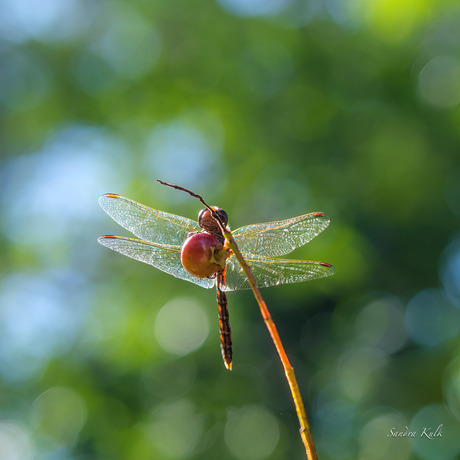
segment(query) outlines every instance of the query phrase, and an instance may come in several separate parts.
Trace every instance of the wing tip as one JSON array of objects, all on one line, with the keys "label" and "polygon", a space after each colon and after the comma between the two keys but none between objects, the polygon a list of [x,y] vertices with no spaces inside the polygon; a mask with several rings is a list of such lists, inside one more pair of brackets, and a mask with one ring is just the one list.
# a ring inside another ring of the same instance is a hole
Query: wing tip
[{"label": "wing tip", "polygon": [[119,238],[118,237],[114,235],[103,235],[105,236],[101,236],[97,238],[98,243],[104,246],[106,246],[109,244],[107,240],[111,240]]},{"label": "wing tip", "polygon": [[121,197],[120,195],[112,193],[106,193],[99,197],[99,202],[101,205],[102,207],[102,203],[106,200],[104,199],[109,198],[117,199]]},{"label": "wing tip", "polygon": [[309,215],[313,217],[321,220],[325,226],[320,232],[326,228],[330,223],[330,219],[326,213],[322,212],[314,212]]},{"label": "wing tip", "polygon": [[335,272],[335,267],[331,264],[324,262],[319,262],[319,266],[320,265],[329,269],[329,273],[328,273],[324,276],[332,276]]}]

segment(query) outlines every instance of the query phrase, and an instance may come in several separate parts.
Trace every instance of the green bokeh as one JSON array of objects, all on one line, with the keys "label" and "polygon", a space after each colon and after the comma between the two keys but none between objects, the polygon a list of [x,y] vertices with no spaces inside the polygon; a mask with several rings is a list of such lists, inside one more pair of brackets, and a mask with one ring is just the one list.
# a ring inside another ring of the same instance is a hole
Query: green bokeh
[{"label": "green bokeh", "polygon": [[[283,372],[253,297],[248,291],[228,294],[234,345],[233,372],[225,371],[220,355],[215,294],[98,246],[96,238],[104,234],[127,234],[98,208],[98,196],[108,192],[119,193],[149,206],[195,219],[201,205],[194,199],[155,183],[157,178],[186,186],[228,211],[232,229],[252,223],[283,219],[314,211],[325,211],[332,221],[328,229],[292,257],[330,262],[337,268],[334,277],[295,285],[284,285],[263,291],[300,383],[320,460],[383,459],[399,460],[454,459],[460,455],[460,363],[459,358],[460,300],[460,56],[459,7],[455,2],[411,1],[338,2],[330,0],[254,1],[121,1],[49,0],[39,6],[31,1],[5,1],[0,20],[0,103],[1,109],[0,220],[0,456],[9,460],[184,459],[305,459],[298,423]],[[442,435],[431,441],[420,436],[426,426],[434,430],[442,424]],[[415,432],[417,436],[390,436],[392,432]]]}]

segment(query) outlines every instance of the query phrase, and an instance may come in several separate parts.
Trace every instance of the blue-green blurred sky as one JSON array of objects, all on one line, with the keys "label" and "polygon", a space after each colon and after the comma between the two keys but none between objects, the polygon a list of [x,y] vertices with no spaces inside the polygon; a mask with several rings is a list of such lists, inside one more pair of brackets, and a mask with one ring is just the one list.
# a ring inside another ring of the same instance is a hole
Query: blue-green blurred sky
[{"label": "blue-green blurred sky", "polygon": [[[460,6],[454,1],[221,0],[171,1],[161,0],[0,0],[0,458],[9,460],[178,459],[304,459],[295,413],[278,359],[253,297],[247,292],[229,294],[234,346],[234,371],[226,372],[220,359],[216,294],[111,252],[96,243],[101,234],[127,234],[98,207],[98,197],[106,192],[120,193],[149,206],[195,219],[201,205],[190,197],[155,183],[157,178],[189,187],[229,213],[231,228],[323,210],[332,220],[328,229],[292,257],[330,262],[337,268],[333,278],[267,289],[263,292],[296,371],[321,460],[451,460],[460,456],[460,372],[459,349],[460,303]],[[421,432],[442,425],[442,435],[430,441]],[[392,437],[391,432],[416,432],[415,436]]]}]

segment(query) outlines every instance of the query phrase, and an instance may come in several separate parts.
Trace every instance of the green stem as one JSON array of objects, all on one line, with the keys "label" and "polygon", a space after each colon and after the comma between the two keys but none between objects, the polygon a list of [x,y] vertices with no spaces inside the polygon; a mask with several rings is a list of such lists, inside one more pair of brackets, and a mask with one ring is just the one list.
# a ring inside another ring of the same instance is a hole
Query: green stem
[{"label": "green stem", "polygon": [[261,294],[251,270],[249,266],[241,254],[231,232],[223,226],[222,231],[226,241],[226,246],[231,250],[243,269],[259,306],[265,323],[274,343],[282,363],[291,392],[299,421],[301,438],[304,444],[308,460],[317,460],[317,455],[306,413],[297,381],[295,377],[294,370],[290,363],[283,346],[275,325]]}]

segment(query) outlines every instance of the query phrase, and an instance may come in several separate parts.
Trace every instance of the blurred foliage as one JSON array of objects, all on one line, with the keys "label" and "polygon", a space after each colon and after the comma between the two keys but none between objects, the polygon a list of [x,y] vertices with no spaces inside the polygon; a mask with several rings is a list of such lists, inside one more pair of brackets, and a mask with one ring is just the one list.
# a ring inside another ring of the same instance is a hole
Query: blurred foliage
[{"label": "blurred foliage", "polygon": [[[9,460],[102,459],[304,459],[296,416],[278,359],[250,292],[229,294],[234,346],[234,371],[226,372],[220,358],[215,294],[97,246],[97,235],[124,232],[99,209],[96,198],[105,192],[119,193],[156,208],[193,218],[201,207],[194,199],[156,184],[157,177],[190,188],[227,210],[232,228],[322,210],[332,218],[330,228],[292,256],[333,263],[336,276],[306,284],[281,286],[263,291],[297,374],[321,460],[381,459],[402,460],[450,460],[460,454],[460,360],[459,353],[460,297],[460,129],[460,7],[450,0],[362,1],[307,0],[123,1],[109,0],[5,0],[0,3],[1,207],[0,234],[0,458]],[[430,441],[422,434],[424,427],[434,431],[442,424],[442,435]]]}]

